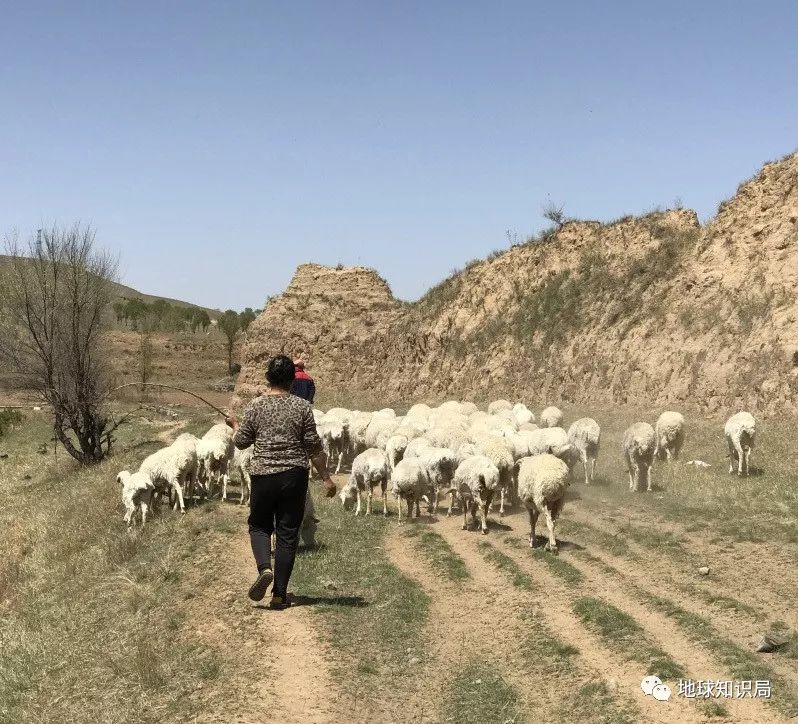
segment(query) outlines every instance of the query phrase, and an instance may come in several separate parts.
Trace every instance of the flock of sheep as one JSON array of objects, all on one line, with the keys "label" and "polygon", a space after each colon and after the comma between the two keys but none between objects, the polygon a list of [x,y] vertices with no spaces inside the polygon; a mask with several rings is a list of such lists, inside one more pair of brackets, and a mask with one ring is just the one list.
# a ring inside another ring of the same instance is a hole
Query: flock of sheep
[{"label": "flock of sheep", "polygon": [[[562,426],[563,414],[557,407],[545,408],[537,425],[535,415],[523,404],[497,399],[484,412],[471,402],[448,401],[436,408],[415,403],[403,417],[388,408],[371,413],[339,408],[313,414],[331,466],[338,473],[345,462],[351,461],[351,474],[338,495],[345,509],[360,513],[371,514],[375,488],[380,487],[383,514],[388,515],[388,489],[398,501],[398,517],[402,521],[402,499],[407,504],[407,517],[418,516],[423,501],[429,512],[437,513],[442,498],[449,498],[447,514],[451,515],[457,500],[466,530],[470,520],[487,534],[489,513],[498,501],[500,517],[509,505],[519,504],[529,510],[530,544],[534,548],[537,517],[543,515],[548,531],[547,549],[556,552],[555,522],[561,510],[572,470],[581,463],[586,486],[593,480],[602,435],[597,421],[587,417],[576,420],[566,431]],[[145,458],[137,472],[121,471],[118,476],[129,529],[138,515],[144,525],[148,512],[165,493],[183,513],[186,501],[213,496],[218,489],[225,500],[231,472],[236,470],[241,480],[240,504],[247,501],[250,489],[249,466],[253,449],[236,450],[231,429],[224,424],[215,424],[200,438],[183,433],[170,445]],[[654,427],[644,422],[633,423],[623,435],[623,452],[629,475],[630,491],[651,490],[651,470],[655,457],[670,461],[678,458],[685,439],[685,419],[679,412],[662,412]],[[742,411],[728,419],[724,430],[729,450],[730,471],[747,476],[756,423],[751,414]],[[307,519],[315,521],[308,497]]]},{"label": "flock of sheep", "polygon": [[[397,416],[391,408],[371,413],[334,408],[325,413],[314,409],[317,426],[329,458],[339,472],[345,456],[351,458],[351,473],[339,496],[346,509],[361,513],[365,496],[365,514],[371,513],[374,489],[380,487],[383,514],[387,514],[388,489],[398,501],[398,516],[402,520],[402,499],[407,505],[407,516],[419,515],[422,500],[430,513],[437,513],[441,497],[449,496],[447,515],[451,515],[457,499],[463,518],[463,529],[469,528],[469,512],[474,525],[479,514],[479,528],[487,534],[489,512],[498,500],[500,517],[508,505],[519,504],[528,510],[530,521],[530,546],[535,547],[535,529],[539,515],[543,515],[548,531],[547,549],[556,552],[555,522],[561,510],[572,470],[582,463],[586,486],[593,480],[602,435],[598,422],[587,417],[576,420],[566,431],[562,426],[563,414],[557,407],[546,407],[536,425],[535,416],[525,405],[497,399],[484,412],[471,402],[448,401],[436,408],[423,404],[413,405],[404,416]],[[670,461],[678,458],[685,438],[685,419],[679,412],[662,412],[654,427],[642,421],[627,428],[623,438],[623,452],[629,476],[630,491],[651,490],[651,470],[655,457]],[[747,476],[749,455],[754,443],[755,421],[749,413],[741,412],[728,419],[725,429],[732,471]]]}]

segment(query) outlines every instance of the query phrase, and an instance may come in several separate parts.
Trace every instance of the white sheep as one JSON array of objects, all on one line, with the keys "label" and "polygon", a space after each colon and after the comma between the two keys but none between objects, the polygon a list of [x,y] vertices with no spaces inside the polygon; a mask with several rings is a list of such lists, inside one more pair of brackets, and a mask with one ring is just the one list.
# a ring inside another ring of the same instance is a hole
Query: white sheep
[{"label": "white sheep", "polygon": [[433,448],[432,444],[424,437],[420,437],[409,441],[406,447],[403,455],[403,459],[408,459],[420,457],[423,452]]},{"label": "white sheep", "polygon": [[489,404],[487,410],[488,414],[492,415],[501,410],[508,410],[512,411],[513,404],[508,401],[504,399],[500,399],[494,401]]},{"label": "white sheep", "polygon": [[366,431],[370,422],[372,417],[371,413],[354,411],[351,416],[349,422],[349,445],[350,447],[349,454],[352,458],[369,447],[366,443]]},{"label": "white sheep", "polygon": [[647,492],[651,492],[652,488],[651,477],[651,469],[654,459],[654,452],[656,448],[656,435],[653,427],[649,423],[639,422],[629,427],[624,433],[623,442],[623,449],[629,477],[631,491],[639,491],[644,478]]},{"label": "white sheep", "polygon": [[490,435],[483,435],[475,440],[475,444],[480,454],[488,458],[498,470],[499,474],[498,486],[500,495],[499,516],[503,518],[505,510],[505,502],[512,503],[515,491],[515,461],[512,450],[512,443],[507,438]]},{"label": "white sheep", "polygon": [[117,477],[117,483],[122,484],[122,501],[125,507],[124,520],[129,530],[133,527],[136,514],[139,514],[142,529],[145,524],[155,487],[152,481],[148,476],[141,472],[131,473],[127,471],[121,471]]},{"label": "white sheep", "polygon": [[406,436],[399,434],[394,434],[386,441],[385,450],[387,457],[390,470],[395,469],[396,465],[402,460],[409,442]]},{"label": "white sheep", "polygon": [[463,514],[463,531],[468,529],[467,513],[471,512],[472,521],[476,523],[476,513],[478,508],[480,516],[480,524],[483,535],[488,533],[487,513],[496,489],[499,483],[499,470],[490,459],[482,455],[476,455],[468,458],[459,464],[455,472],[453,483],[461,503]]},{"label": "white sheep", "polygon": [[[251,495],[251,480],[249,472],[249,468],[254,454],[254,446],[250,446],[244,449],[235,448],[231,465],[232,469],[237,472],[241,481],[241,492],[239,504],[243,504],[248,500]],[[226,498],[226,488],[223,492],[223,498]]]},{"label": "white sheep", "polygon": [[226,500],[226,489],[229,482],[229,468],[235,448],[233,441],[233,433],[230,427],[222,422],[211,427],[196,444],[196,452],[199,462],[200,481],[203,485],[208,496],[212,496],[214,484],[222,483],[222,498]]},{"label": "white sheep", "polygon": [[543,454],[524,458],[520,461],[518,479],[518,496],[528,510],[530,522],[530,547],[535,548],[535,531],[538,517],[541,512],[545,517],[549,538],[545,548],[556,554],[558,550],[555,534],[555,522],[561,512],[569,482],[569,467],[560,459],[550,454]]},{"label": "white sheep", "polygon": [[729,472],[734,473],[736,463],[738,476],[747,476],[749,472],[749,463],[750,453],[754,446],[756,420],[749,412],[739,412],[729,418],[724,427],[724,433],[728,448],[730,461]]},{"label": "white sheep", "polygon": [[175,508],[179,506],[181,513],[185,513],[185,507],[183,491],[187,485],[190,489],[197,474],[198,460],[197,445],[184,439],[180,439],[148,456],[141,464],[138,471],[149,478],[156,490],[167,488],[176,494]]},{"label": "white sheep", "polygon": [[685,431],[685,421],[683,415],[674,411],[664,411],[656,421],[655,429],[656,443],[655,456],[662,460],[672,461],[678,459],[684,443]]},{"label": "white sheep", "polygon": [[426,470],[432,489],[432,497],[428,511],[437,514],[440,493],[450,494],[449,514],[451,514],[455,493],[452,483],[455,471],[459,461],[454,451],[448,448],[431,448],[421,453],[418,458]]},{"label": "white sheep", "polygon": [[532,422],[524,423],[519,424],[518,431],[533,431],[539,429],[538,425]]},{"label": "white sheep", "polygon": [[372,502],[374,486],[379,484],[381,488],[381,495],[383,502],[383,515],[388,516],[387,497],[387,487],[390,475],[387,458],[382,450],[375,448],[370,448],[356,456],[353,461],[349,480],[339,493],[339,497],[345,510],[351,510],[356,505],[355,516],[359,515],[361,511],[361,496],[364,491],[367,498],[365,515],[370,515],[372,511]]},{"label": "white sheep", "polygon": [[585,484],[589,485],[594,479],[596,461],[598,456],[600,444],[600,426],[594,419],[587,417],[576,420],[569,428],[567,434],[570,443],[578,453],[584,468]]},{"label": "white sheep", "polygon": [[405,500],[407,504],[408,518],[412,518],[413,507],[415,506],[416,516],[420,517],[420,502],[423,496],[431,494],[429,477],[424,466],[418,458],[404,458],[397,466],[391,476],[391,486],[393,495],[397,498],[399,523],[402,523],[401,510],[401,500]]},{"label": "white sheep", "polygon": [[462,403],[460,410],[462,415],[469,416],[479,411],[476,404],[472,402],[468,401]]},{"label": "white sheep", "polygon": [[561,427],[563,420],[563,412],[558,408],[553,406],[549,406],[542,411],[540,417],[540,423],[541,427]]},{"label": "white sheep", "polygon": [[512,407],[512,412],[518,425],[526,424],[535,422],[535,415],[529,410],[525,404],[521,403],[517,403]]},{"label": "white sheep", "polygon": [[384,416],[379,416],[374,412],[365,432],[365,443],[368,448],[378,447],[383,449],[387,440],[400,425],[395,418]]},{"label": "white sheep", "polygon": [[564,461],[572,469],[578,461],[578,453],[569,440],[568,434],[562,427],[544,427],[524,434],[529,442],[529,455],[552,454]]},{"label": "white sheep", "polygon": [[338,419],[325,416],[325,418],[317,427],[317,431],[321,439],[324,450],[331,465],[335,464],[335,474],[339,474],[345,452],[348,446],[347,441],[346,431],[343,423]]}]

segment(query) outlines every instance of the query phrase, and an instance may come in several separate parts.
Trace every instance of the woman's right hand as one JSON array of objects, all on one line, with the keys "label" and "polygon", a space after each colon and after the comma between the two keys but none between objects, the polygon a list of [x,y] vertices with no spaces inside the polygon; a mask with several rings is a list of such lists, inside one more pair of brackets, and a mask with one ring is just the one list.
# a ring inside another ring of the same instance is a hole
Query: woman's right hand
[{"label": "woman's right hand", "polygon": [[328,476],[322,480],[323,483],[326,497],[331,498],[335,496],[337,492],[337,488],[332,478]]}]

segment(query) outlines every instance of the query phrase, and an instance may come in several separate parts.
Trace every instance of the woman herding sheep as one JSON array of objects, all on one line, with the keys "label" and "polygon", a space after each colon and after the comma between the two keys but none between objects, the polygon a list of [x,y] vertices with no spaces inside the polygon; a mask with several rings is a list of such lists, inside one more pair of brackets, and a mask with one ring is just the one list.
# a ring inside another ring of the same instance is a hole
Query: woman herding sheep
[{"label": "woman herding sheep", "polygon": [[[274,581],[269,608],[282,609],[290,605],[287,594],[288,583],[294,564],[308,487],[310,459],[320,476],[328,498],[336,495],[336,487],[327,470],[327,461],[309,403],[290,393],[295,377],[295,366],[291,359],[281,355],[269,360],[266,376],[270,388],[250,403],[246,409],[240,424],[233,414],[225,420],[235,433],[234,444],[240,449],[255,445],[250,469],[251,481],[250,514],[248,519],[250,540],[259,575],[247,594],[253,601],[262,600],[270,583]],[[276,531],[276,543],[274,572],[271,568],[271,534]]]}]

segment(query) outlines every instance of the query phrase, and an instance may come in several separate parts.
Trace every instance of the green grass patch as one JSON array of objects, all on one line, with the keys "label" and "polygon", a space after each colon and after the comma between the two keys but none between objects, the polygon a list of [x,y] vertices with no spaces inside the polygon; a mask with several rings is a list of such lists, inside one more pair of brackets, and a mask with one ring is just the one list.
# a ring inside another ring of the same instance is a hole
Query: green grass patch
[{"label": "green grass patch", "polygon": [[790,683],[780,677],[753,652],[722,637],[708,619],[683,609],[669,600],[640,591],[640,595],[652,606],[674,620],[691,638],[712,652],[726,668],[729,674],[736,680],[770,680],[772,687],[772,698],[764,700],[791,717],[798,716],[798,697]]},{"label": "green grass patch", "polygon": [[595,546],[602,550],[617,556],[634,560],[639,558],[635,552],[631,550],[623,535],[619,534],[615,535],[574,520],[568,519],[558,521],[558,525],[565,534],[571,535],[575,534],[581,538],[587,543]]},{"label": "green grass patch", "polygon": [[540,561],[546,565],[550,572],[565,582],[569,586],[574,587],[579,585],[585,581],[585,576],[580,570],[559,556],[555,556],[548,552],[541,549],[535,549],[533,552],[535,559]]},{"label": "green grass patch", "polygon": [[514,688],[497,673],[494,667],[473,661],[455,674],[443,695],[444,700],[443,721],[459,724],[484,724],[491,722],[506,724],[521,724],[524,720],[518,695]]},{"label": "green grass patch", "polygon": [[695,584],[677,584],[678,588],[689,595],[699,598],[709,605],[713,605],[725,610],[729,610],[748,615],[757,620],[763,620],[763,615],[754,607],[735,598],[714,592]]},{"label": "green grass patch", "polygon": [[440,535],[428,529],[416,526],[404,528],[404,535],[413,538],[417,546],[429,560],[438,572],[443,572],[451,581],[459,583],[471,578],[464,561]]},{"label": "green grass patch", "polygon": [[523,571],[514,560],[485,541],[479,541],[478,544],[479,549],[485,559],[500,569],[508,573],[514,586],[519,589],[531,592],[537,590],[532,577]]},{"label": "green grass patch", "polygon": [[608,646],[646,667],[645,673],[656,675],[667,681],[685,676],[685,668],[653,642],[646,634],[643,628],[628,614],[614,606],[600,599],[592,597],[581,597],[574,602],[573,607],[574,612],[589,628],[600,636]]},{"label": "green grass patch", "polygon": [[[324,636],[337,653],[334,659],[336,679],[343,688],[351,688],[352,693],[381,690],[388,677],[408,675],[418,666],[409,664],[411,658],[422,655],[425,648],[423,638],[430,600],[417,583],[406,577],[387,560],[383,548],[384,539],[394,521],[386,522],[382,516],[368,516],[355,520],[335,501],[316,496],[317,514],[324,522],[318,533],[319,547],[309,551],[300,551],[290,584],[295,596],[307,596],[311,601]],[[350,675],[353,669],[360,673],[356,680]]]}]

